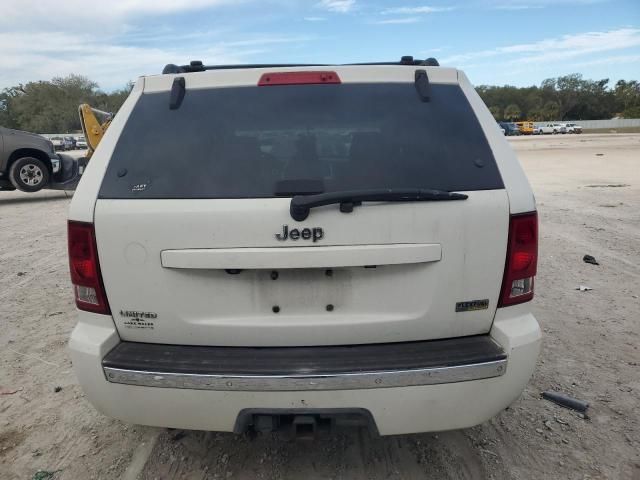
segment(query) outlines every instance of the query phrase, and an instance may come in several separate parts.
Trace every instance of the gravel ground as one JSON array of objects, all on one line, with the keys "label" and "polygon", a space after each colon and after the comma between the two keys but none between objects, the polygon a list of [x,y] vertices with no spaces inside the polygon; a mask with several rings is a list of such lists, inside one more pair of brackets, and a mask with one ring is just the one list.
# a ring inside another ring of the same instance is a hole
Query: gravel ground
[{"label": "gravel ground", "polygon": [[[544,343],[537,370],[519,401],[489,422],[464,431],[376,438],[361,430],[340,431],[308,441],[291,442],[277,436],[250,437],[207,432],[169,430],[122,424],[98,414],[87,402],[73,375],[65,346],[75,321],[67,270],[65,220],[69,199],[61,192],[20,193],[0,191],[0,479],[32,479],[38,470],[53,472],[56,479],[298,479],[440,479],[517,479],[540,478],[594,479],[640,479],[640,354],[638,350],[640,325],[640,134],[594,135],[513,138],[513,144],[532,182],[538,202],[541,226],[540,260],[534,309],[544,331]],[[591,403],[588,418],[540,399],[541,390],[556,389]],[[597,257],[599,267],[582,262],[585,253]],[[576,291],[578,285],[588,285],[593,291]]]}]

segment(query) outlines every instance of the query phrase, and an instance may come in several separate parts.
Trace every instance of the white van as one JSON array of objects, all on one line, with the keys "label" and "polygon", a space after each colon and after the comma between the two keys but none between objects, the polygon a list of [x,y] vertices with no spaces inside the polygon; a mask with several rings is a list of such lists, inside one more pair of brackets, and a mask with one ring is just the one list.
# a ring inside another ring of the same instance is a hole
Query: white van
[{"label": "white van", "polygon": [[537,262],[537,218],[534,196],[519,162],[484,104],[462,71],[407,57],[397,63],[346,65],[269,65],[206,67],[197,61],[185,66],[168,65],[162,75],[140,78],[92,157],[73,198],[69,215],[69,257],[79,319],[69,342],[74,368],[88,399],[104,414],[135,424],[218,431],[270,430],[287,424],[307,430],[319,422],[360,422],[383,435],[465,428],[486,421],[518,399],[534,369],[542,335],[530,308]]}]

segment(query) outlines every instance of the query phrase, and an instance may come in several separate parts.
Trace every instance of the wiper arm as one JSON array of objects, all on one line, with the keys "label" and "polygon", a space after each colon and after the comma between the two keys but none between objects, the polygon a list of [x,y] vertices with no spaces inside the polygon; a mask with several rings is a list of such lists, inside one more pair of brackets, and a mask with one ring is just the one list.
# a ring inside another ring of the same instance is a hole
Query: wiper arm
[{"label": "wiper arm", "polygon": [[308,217],[311,208],[339,203],[341,211],[346,213],[353,211],[353,206],[365,201],[391,201],[396,202],[464,200],[468,198],[466,194],[430,189],[373,189],[369,190],[361,190],[323,193],[314,195],[296,195],[291,199],[290,208],[290,216],[297,221],[303,221]]}]

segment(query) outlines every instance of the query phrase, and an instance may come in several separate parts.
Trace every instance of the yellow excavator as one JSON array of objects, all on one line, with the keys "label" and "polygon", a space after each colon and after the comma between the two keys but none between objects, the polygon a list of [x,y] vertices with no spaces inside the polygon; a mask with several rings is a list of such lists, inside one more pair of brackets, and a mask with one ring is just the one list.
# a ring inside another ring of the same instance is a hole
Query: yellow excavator
[{"label": "yellow excavator", "polygon": [[90,159],[98,145],[102,139],[112,120],[113,114],[96,109],[87,104],[81,104],[78,108],[80,121],[87,146],[87,152],[85,156],[79,157],[74,157],[70,155],[58,154],[58,158],[60,163],[60,170],[46,188],[57,190],[71,191],[75,189]]},{"label": "yellow excavator", "polygon": [[113,118],[113,114],[96,109],[87,104],[81,104],[78,109],[81,125],[87,144],[88,152],[87,150],[86,160],[89,160],[103,137]]}]

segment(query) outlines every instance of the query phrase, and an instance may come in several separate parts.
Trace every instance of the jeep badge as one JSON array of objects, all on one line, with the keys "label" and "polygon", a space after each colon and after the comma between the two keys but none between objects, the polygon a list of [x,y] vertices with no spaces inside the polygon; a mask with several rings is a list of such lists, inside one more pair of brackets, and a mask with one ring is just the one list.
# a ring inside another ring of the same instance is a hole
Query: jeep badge
[{"label": "jeep badge", "polygon": [[296,228],[289,230],[288,225],[283,225],[281,233],[276,233],[275,235],[276,239],[280,241],[284,241],[288,239],[294,240],[294,241],[299,239],[308,240],[312,239],[314,243],[323,238],[324,234],[323,229],[319,227],[298,229]]}]

